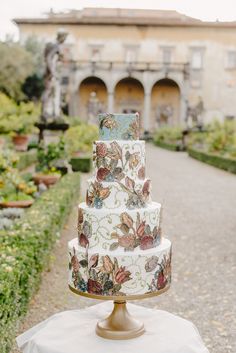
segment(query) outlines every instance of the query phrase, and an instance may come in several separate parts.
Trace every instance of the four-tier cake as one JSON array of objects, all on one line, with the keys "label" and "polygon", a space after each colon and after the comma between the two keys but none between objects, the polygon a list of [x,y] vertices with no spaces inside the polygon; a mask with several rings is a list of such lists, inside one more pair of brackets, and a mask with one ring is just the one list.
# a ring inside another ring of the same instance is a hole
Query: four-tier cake
[{"label": "four-tier cake", "polygon": [[169,287],[171,279],[171,243],[161,235],[161,205],[151,200],[150,190],[151,182],[146,176],[145,169],[145,142],[139,139],[139,114],[99,114],[99,141],[95,141],[93,147],[93,159],[94,175],[88,182],[86,202],[79,205],[78,214],[78,237],[69,242],[69,285],[71,289],[82,295],[95,296],[137,296],[150,294],[155,295]]}]

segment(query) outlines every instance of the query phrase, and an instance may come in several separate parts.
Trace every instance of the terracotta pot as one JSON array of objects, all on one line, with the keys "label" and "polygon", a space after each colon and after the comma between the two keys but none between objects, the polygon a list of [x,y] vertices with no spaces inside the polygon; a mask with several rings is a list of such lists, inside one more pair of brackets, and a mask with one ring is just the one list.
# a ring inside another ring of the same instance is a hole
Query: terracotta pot
[{"label": "terracotta pot", "polygon": [[62,176],[58,174],[59,175],[41,174],[37,174],[33,176],[34,183],[35,182],[38,186],[38,184],[42,183],[48,187],[55,184],[60,178]]},{"label": "terracotta pot", "polygon": [[19,135],[21,134],[13,136],[12,140],[15,146],[16,151],[27,151],[28,141],[28,136],[26,135]]},{"label": "terracotta pot", "polygon": [[4,202],[0,202],[0,207],[5,208],[25,208],[29,207],[33,204],[34,200],[20,200],[16,201],[12,201]]}]

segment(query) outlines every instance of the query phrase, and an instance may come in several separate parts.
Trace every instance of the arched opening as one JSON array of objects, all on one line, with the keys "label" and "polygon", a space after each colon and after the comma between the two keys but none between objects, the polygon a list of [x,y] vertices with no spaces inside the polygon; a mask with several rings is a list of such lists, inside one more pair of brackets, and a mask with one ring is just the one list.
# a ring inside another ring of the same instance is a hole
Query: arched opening
[{"label": "arched opening", "polygon": [[107,89],[104,81],[97,77],[93,76],[88,77],[81,82],[79,89],[79,93],[78,110],[79,116],[82,120],[87,121],[91,123],[97,123],[96,119],[96,115],[107,110]]},{"label": "arched opening", "polygon": [[160,80],[155,83],[152,89],[151,98],[151,128],[152,130],[162,125],[178,125],[180,122],[180,89],[177,83],[173,79],[165,78]]},{"label": "arched opening", "polygon": [[140,116],[140,123],[142,127],[142,117],[144,101],[144,90],[143,86],[139,80],[132,78],[124,78],[117,83],[115,89],[115,90],[114,113],[130,113],[139,112]]}]

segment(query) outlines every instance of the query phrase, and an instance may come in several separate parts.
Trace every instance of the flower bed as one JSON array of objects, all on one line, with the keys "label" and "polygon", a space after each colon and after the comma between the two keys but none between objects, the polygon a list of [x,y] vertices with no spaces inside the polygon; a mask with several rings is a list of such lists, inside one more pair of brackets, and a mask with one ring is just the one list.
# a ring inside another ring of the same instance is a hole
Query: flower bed
[{"label": "flower bed", "polygon": [[46,264],[49,258],[51,250],[71,208],[78,195],[79,189],[79,177],[78,172],[64,176],[53,188],[43,194],[16,224],[13,228],[7,231],[0,231],[0,303],[1,310],[0,321],[0,349],[1,353],[8,353],[15,335],[18,323],[20,318],[25,312],[30,299],[37,289],[40,281],[40,275]]},{"label": "flower bed", "polygon": [[188,152],[189,156],[213,166],[214,166],[221,169],[226,170],[232,173],[236,174],[236,159],[228,158],[218,155],[199,150],[192,147],[188,148]]}]

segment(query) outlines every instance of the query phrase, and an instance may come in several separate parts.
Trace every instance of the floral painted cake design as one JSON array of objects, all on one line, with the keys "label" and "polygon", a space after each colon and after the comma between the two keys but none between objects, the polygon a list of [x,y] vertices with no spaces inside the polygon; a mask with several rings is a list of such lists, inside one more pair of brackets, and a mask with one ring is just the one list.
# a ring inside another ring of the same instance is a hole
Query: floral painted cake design
[{"label": "floral painted cake design", "polygon": [[93,142],[93,162],[94,174],[88,181],[86,201],[80,204],[78,210],[78,237],[69,242],[69,284],[71,288],[81,294],[94,297],[99,296],[109,297],[126,296],[154,295],[167,289],[171,281],[171,242],[162,236],[161,221],[161,205],[151,200],[151,180],[146,177],[145,162],[145,142],[139,139],[139,114],[99,114],[99,126],[100,140]]}]

